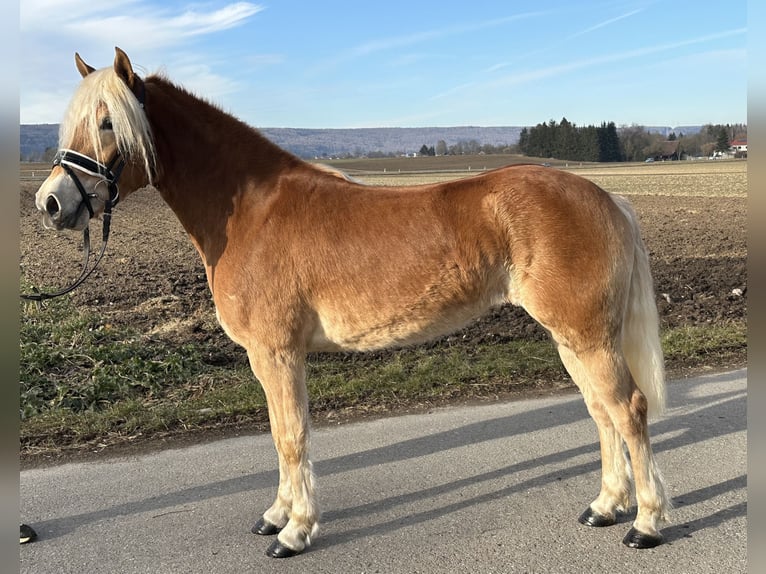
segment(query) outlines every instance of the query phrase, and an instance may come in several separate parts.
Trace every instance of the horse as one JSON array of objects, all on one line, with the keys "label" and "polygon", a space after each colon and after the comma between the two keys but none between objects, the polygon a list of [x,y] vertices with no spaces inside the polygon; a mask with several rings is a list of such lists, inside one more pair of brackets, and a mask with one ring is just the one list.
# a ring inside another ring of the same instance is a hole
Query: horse
[{"label": "horse", "polygon": [[659,526],[667,519],[671,505],[650,442],[648,420],[663,411],[666,393],[658,314],[648,256],[634,211],[624,198],[610,194],[586,179],[559,169],[536,165],[511,165],[452,182],[396,187],[368,186],[303,160],[273,144],[252,127],[159,74],[137,75],[126,52],[116,47],[113,65],[96,70],[75,53],[75,64],[82,77],[60,125],[58,160],[34,197],[46,229],[81,230],[113,204],[141,187],[156,190],[181,222],[202,260],[218,321],[227,335],[246,350],[252,371],[265,392],[280,472],[275,502],[254,522],[253,533],[274,538],[266,553],[278,559],[302,553],[317,535],[320,514],[309,448],[310,420],[305,361],[308,351],[364,351],[418,344],[461,328],[494,306],[508,303],[523,307],[548,333],[598,429],[601,460],[601,491],[578,518],[580,523],[599,528],[617,523],[617,514],[628,511],[634,486],[637,514],[622,543],[633,548],[651,548],[663,542]]}]

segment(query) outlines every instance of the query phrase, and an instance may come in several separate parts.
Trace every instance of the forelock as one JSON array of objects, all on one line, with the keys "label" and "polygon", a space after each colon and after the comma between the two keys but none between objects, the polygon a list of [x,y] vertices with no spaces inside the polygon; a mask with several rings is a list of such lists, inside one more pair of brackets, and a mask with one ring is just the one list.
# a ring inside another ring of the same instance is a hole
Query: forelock
[{"label": "forelock", "polygon": [[135,161],[143,163],[150,180],[154,169],[155,155],[152,137],[148,120],[141,105],[128,87],[117,75],[111,67],[92,72],[83,78],[68,107],[63,121],[60,127],[59,144],[60,148],[73,148],[77,143],[78,138],[84,138],[95,152],[100,154],[99,121],[96,113],[100,106],[106,106],[110,116],[118,149],[125,157],[129,156]]}]

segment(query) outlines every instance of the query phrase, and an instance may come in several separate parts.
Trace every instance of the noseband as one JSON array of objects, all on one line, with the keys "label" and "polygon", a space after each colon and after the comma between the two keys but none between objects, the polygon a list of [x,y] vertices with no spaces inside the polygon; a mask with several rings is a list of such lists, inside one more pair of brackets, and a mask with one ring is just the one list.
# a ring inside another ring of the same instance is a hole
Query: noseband
[{"label": "noseband", "polygon": [[90,246],[89,225],[83,231],[83,242],[84,260],[82,272],[78,279],[70,286],[53,293],[42,293],[33,288],[34,294],[21,294],[21,298],[39,302],[69,293],[85,281],[96,268],[104,255],[110,231],[111,215],[112,207],[119,202],[119,191],[117,182],[126,163],[119,150],[107,166],[94,159],[69,149],[60,149],[53,159],[53,166],[60,166],[72,180],[80,193],[82,200],[78,209],[78,215],[83,206],[88,210],[91,219],[95,213],[90,200],[98,196],[87,192],[78,177],[75,170],[99,178],[106,183],[108,190],[108,196],[105,201],[103,213],[102,244],[100,252],[92,267],[88,270],[88,265],[90,257]]},{"label": "noseband", "polygon": [[[95,216],[90,200],[96,197],[96,193],[87,193],[76,174],[75,169],[88,175],[101,178],[108,186],[109,196],[106,202],[104,214],[111,213],[111,208],[119,202],[119,190],[117,186],[117,181],[125,165],[124,160],[118,151],[109,164],[105,165],[89,157],[69,149],[61,149],[54,155],[53,166],[60,166],[74,182],[82,198],[82,203],[88,210],[90,217]],[[116,165],[114,173],[111,168]]]}]

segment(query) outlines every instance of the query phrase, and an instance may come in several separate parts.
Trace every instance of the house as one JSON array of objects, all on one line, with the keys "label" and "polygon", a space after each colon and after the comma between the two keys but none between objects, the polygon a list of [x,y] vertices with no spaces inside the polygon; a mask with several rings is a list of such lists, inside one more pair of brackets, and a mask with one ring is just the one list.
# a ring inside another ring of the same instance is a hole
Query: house
[{"label": "house", "polygon": [[736,157],[747,157],[747,139],[736,139],[730,142],[730,150],[734,155]]}]

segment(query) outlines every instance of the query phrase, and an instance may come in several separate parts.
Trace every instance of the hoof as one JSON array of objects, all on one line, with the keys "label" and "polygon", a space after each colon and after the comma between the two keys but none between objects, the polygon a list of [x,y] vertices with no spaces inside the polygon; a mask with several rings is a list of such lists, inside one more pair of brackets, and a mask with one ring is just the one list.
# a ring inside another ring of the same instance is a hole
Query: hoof
[{"label": "hoof", "polygon": [[20,544],[25,544],[34,541],[37,537],[37,535],[33,528],[25,524],[20,524]]},{"label": "hoof", "polygon": [[623,540],[623,544],[632,548],[643,549],[656,547],[662,543],[662,535],[656,535],[644,534],[632,527]]},{"label": "hoof", "polygon": [[578,521],[582,524],[593,527],[604,527],[614,525],[616,521],[614,517],[605,516],[597,513],[589,507],[579,516]]},{"label": "hoof", "polygon": [[275,540],[269,547],[266,552],[266,555],[273,558],[286,558],[294,556],[300,553],[298,551],[294,550],[282,544],[279,540]]},{"label": "hoof", "polygon": [[252,533],[263,536],[270,536],[278,534],[282,529],[262,518],[260,518],[251,529]]}]

